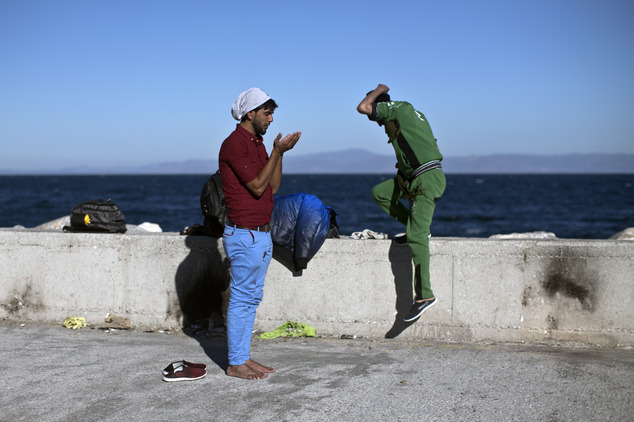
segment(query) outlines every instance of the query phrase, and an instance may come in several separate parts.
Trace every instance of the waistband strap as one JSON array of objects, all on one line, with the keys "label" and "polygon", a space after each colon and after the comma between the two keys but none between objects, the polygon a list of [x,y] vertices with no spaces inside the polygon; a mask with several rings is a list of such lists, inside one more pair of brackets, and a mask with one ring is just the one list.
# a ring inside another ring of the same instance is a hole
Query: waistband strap
[{"label": "waistband strap", "polygon": [[410,182],[417,177],[427,171],[435,169],[442,169],[441,162],[438,160],[433,160],[424,164],[423,164],[414,170],[412,174],[408,180]]},{"label": "waistband strap", "polygon": [[226,221],[226,226],[242,229],[254,231],[266,232],[270,232],[271,228],[270,223],[268,223],[262,226],[249,227],[238,225],[235,224],[228,219]]}]

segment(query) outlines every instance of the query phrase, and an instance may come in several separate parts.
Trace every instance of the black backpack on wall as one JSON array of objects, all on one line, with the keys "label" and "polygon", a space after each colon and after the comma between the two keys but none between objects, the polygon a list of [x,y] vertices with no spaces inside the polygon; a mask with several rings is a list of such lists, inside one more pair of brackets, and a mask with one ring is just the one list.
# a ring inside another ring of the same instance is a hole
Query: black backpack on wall
[{"label": "black backpack on wall", "polygon": [[68,231],[102,232],[119,233],[123,233],[127,230],[125,218],[121,210],[114,202],[104,199],[95,199],[97,200],[88,201],[77,204],[71,209],[70,222],[70,226],[65,226],[63,230]]}]

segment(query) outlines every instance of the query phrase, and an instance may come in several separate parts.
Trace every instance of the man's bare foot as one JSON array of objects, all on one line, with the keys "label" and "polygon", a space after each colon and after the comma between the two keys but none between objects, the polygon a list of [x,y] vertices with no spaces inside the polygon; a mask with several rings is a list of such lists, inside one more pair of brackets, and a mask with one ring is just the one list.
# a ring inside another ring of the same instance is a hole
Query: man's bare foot
[{"label": "man's bare foot", "polygon": [[275,368],[265,366],[257,362],[250,359],[244,363],[252,369],[265,374],[270,374],[275,372]]},{"label": "man's bare foot", "polygon": [[265,373],[256,370],[251,367],[247,363],[239,365],[229,365],[226,372],[228,376],[252,380],[265,379],[268,375]]}]

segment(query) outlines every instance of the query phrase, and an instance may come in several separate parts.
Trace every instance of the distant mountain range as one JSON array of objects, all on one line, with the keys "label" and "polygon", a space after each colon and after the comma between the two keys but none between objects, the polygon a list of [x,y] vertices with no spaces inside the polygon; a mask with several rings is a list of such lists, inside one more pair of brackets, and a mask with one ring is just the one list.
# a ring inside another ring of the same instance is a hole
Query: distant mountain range
[{"label": "distant mountain range", "polygon": [[[607,173],[611,174],[626,173],[634,173],[634,154],[573,154],[541,156],[537,155],[501,154],[491,155],[452,157],[446,157],[442,162],[444,173],[488,174],[563,174],[567,173],[588,174]],[[307,155],[298,155],[288,154],[284,159],[284,172],[288,174],[390,174],[395,172],[395,157],[391,155],[381,155],[358,149],[352,149],[335,152],[319,153]],[[34,171],[15,171],[0,168],[0,174],[162,174],[210,174],[218,168],[217,160],[192,160],[178,162],[169,162],[129,167],[76,167],[41,169]]]}]

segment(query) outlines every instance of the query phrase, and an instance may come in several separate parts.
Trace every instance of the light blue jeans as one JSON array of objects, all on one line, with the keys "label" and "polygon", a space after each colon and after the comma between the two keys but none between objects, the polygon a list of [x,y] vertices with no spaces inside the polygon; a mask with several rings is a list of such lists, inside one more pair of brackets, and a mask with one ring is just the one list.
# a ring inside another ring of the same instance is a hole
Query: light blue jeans
[{"label": "light blue jeans", "polygon": [[272,255],[272,244],[270,232],[262,232],[236,228],[228,226],[224,229],[223,246],[231,265],[231,286],[230,297],[227,312],[227,327],[228,355],[229,365],[242,365],[250,358],[250,347],[252,334],[257,308],[263,297],[263,290],[265,278]]}]

